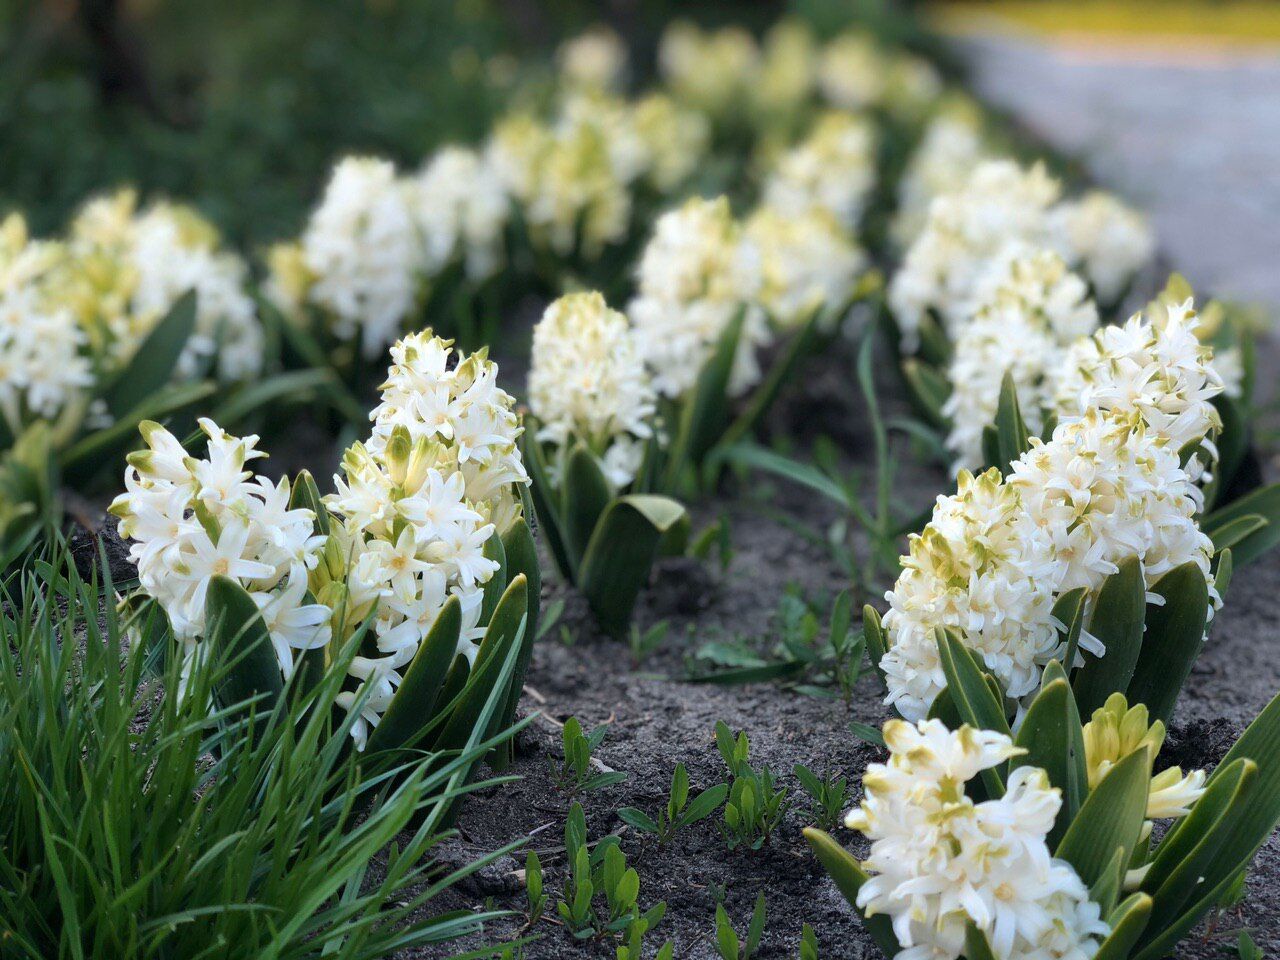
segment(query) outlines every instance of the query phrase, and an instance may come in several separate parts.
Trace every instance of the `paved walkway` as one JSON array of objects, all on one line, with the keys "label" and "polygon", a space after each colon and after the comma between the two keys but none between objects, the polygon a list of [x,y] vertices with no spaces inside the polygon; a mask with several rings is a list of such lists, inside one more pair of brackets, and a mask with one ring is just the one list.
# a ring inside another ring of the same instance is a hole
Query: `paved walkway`
[{"label": "paved walkway", "polygon": [[1236,299],[1264,303],[1280,318],[1280,50],[1228,51],[1121,46],[1079,38],[1050,40],[993,30],[957,41],[970,62],[974,87],[990,101],[1013,112],[1038,135],[1062,150],[1083,158],[1096,178],[1146,209],[1152,217],[1163,248],[1198,289]]}]

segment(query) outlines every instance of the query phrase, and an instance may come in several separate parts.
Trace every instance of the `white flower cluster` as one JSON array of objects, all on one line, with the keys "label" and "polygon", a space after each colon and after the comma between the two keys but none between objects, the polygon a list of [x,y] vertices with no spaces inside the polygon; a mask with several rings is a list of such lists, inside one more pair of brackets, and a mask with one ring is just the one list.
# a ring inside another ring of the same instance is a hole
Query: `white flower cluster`
[{"label": "white flower cluster", "polygon": [[752,35],[741,27],[731,26],[707,33],[689,21],[677,21],[669,26],[661,39],[658,54],[659,69],[668,87],[679,100],[712,117],[723,117],[749,98],[760,64],[760,52]]},{"label": "white flower cluster", "polygon": [[[777,327],[788,328],[803,322],[813,310],[824,308],[831,311],[847,303],[867,262],[864,254],[830,213],[822,209],[813,209],[794,216],[785,214],[772,207],[762,206],[747,219],[744,229],[745,238],[757,248],[760,258],[761,284],[757,299]],[[831,312],[821,317],[825,323],[834,324],[843,319]]]},{"label": "white flower cluster", "polygon": [[428,277],[433,277],[455,262],[461,263],[468,278],[477,281],[491,277],[501,266],[503,258],[503,233],[510,216],[510,201],[502,181],[483,155],[473,150],[457,146],[446,146],[436,153],[412,182],[410,195],[411,207],[424,244],[424,270]]},{"label": "white flower cluster", "polygon": [[1053,562],[1043,536],[1024,521],[1017,490],[1002,482],[998,470],[992,469],[976,477],[961,470],[956,494],[938,497],[931,520],[922,533],[911,536],[908,555],[902,558],[902,571],[893,589],[886,594],[890,607],[883,620],[889,648],[881,661],[889,692],[886,700],[908,719],[922,719],[946,684],[934,636],[937,628],[955,629],[1012,697],[1021,697],[1036,691],[1044,665],[1063,654],[1052,614]]},{"label": "white flower cluster", "polygon": [[30,418],[52,419],[73,399],[95,382],[90,360],[86,353],[87,337],[69,306],[60,304],[51,278],[63,252],[58,244],[35,241],[28,236],[25,220],[15,213],[0,223],[0,413],[15,436]]},{"label": "white flower cluster", "polygon": [[563,447],[573,438],[584,443],[600,456],[606,475],[615,486],[622,487],[634,480],[642,459],[645,440],[652,436],[657,397],[630,325],[623,313],[609,308],[599,292],[567,294],[551,304],[534,330],[531,367],[528,386],[530,409],[540,422],[539,439]]},{"label": "white flower cluster", "polygon": [[177,361],[175,378],[191,379],[210,369],[226,383],[248,379],[261,370],[263,338],[253,301],[244,288],[248,272],[242,259],[220,248],[216,229],[191,208],[161,201],[139,212],[135,193],[124,191],[88,202],[73,221],[64,240],[32,240],[21,215],[11,215],[0,224],[0,408],[14,430],[33,417],[52,418],[69,408],[88,408],[86,396],[103,374],[110,375],[131,359],[149,333],[185,292],[197,293],[196,325]]},{"label": "white flower cluster", "polygon": [[659,217],[638,266],[638,294],[626,310],[636,327],[639,348],[652,373],[657,393],[669,397],[681,397],[692,387],[713,351],[717,340],[739,311],[745,309],[743,330],[730,381],[730,393],[739,395],[761,377],[755,350],[770,337],[763,311],[755,303],[760,287],[760,256],[755,246],[745,240],[724,196],[713,200],[692,197],[680,207]]},{"label": "white flower cluster", "polygon": [[988,158],[989,152],[985,142],[982,115],[977,105],[966,97],[950,97],[929,121],[901,177],[898,189],[897,208],[891,227],[892,238],[900,249],[908,248],[925,226],[929,208],[934,198],[960,190],[979,163]]},{"label": "white flower cluster", "polygon": [[953,426],[945,442],[954,455],[953,470],[977,468],[983,462],[982,437],[984,428],[995,420],[1003,378],[1007,372],[1014,382],[1021,410],[1031,433],[1040,433],[1044,424],[1043,412],[1055,408],[1056,372],[1062,365],[1069,345],[1095,331],[1099,318],[1084,281],[1069,270],[1059,255],[1047,250],[1032,250],[1011,260],[994,264],[988,292],[978,294],[979,307],[959,334],[947,372],[953,389],[942,410]]},{"label": "white flower cluster", "polygon": [[907,251],[902,265],[892,279],[888,296],[907,350],[914,350],[924,313],[934,311],[953,341],[972,314],[977,286],[994,258],[1011,242],[1042,245],[1049,208],[1059,199],[1060,187],[1040,163],[1026,171],[1009,159],[979,163],[962,189],[933,199],[924,228]]},{"label": "white flower cluster", "polygon": [[286,478],[275,484],[246,468],[249,461],[266,455],[256,449],[257,437],[231,437],[208,418],[199,424],[208,439],[205,459],[193,458],[169,431],[150,421],[141,426],[148,449],[130,454],[125,475],[126,492],[115,498],[109,511],[119,518],[119,535],[128,540],[142,589],[164,609],[176,637],[185,645],[188,670],[206,630],[206,596],[214,575],[223,575],[239,581],[262,611],[282,671],[286,677],[293,671],[296,652],[324,646],[330,640],[330,608],[307,601],[308,575],[317,565],[325,539],[313,534],[314,514],[310,510],[290,508],[290,484]]},{"label": "white flower cluster", "polygon": [[560,77],[568,86],[593,90],[617,90],[622,86],[627,74],[628,52],[624,41],[614,30],[604,24],[598,24],[562,43],[555,54]]},{"label": "white flower cluster", "polygon": [[388,706],[402,679],[401,670],[410,663],[449,596],[457,596],[464,621],[459,652],[473,659],[485,626],[479,623],[484,588],[499,566],[484,554],[486,542],[520,517],[520,505],[513,486],[528,480],[515,445],[520,432],[511,397],[496,385],[497,367],[481,352],[453,361],[451,343],[426,331],[400,340],[391,349],[393,359],[369,441],[352,445],[344,455],[334,493],[324,499],[334,519],[326,558],[333,562],[321,574],[342,570],[337,579],[348,630],[374,612],[377,655],[356,657],[349,671],[370,691],[361,705],[364,686],[341,694],[339,705],[361,710],[352,731],[360,749]]},{"label": "white flower cluster", "polygon": [[936,719],[913,724],[897,720],[886,723],[883,734],[891,755],[887,763],[870,765],[864,776],[865,800],[847,816],[846,826],[864,833],[873,843],[864,867],[871,876],[858,892],[857,903],[867,914],[890,916],[902,960],[954,960],[964,953],[966,927],[970,923],[985,935],[995,956],[1005,960],[1090,960],[1110,930],[1071,864],[1053,857],[1045,841],[1061,805],[1061,796],[1042,769],[1024,766],[1012,770],[1003,797],[976,803],[966,795],[965,784],[980,773],[1024,753],[1005,735],[964,726],[953,732]]},{"label": "white flower cluster", "polygon": [[1056,250],[1070,266],[1080,270],[1103,301],[1111,305],[1151,255],[1152,244],[1143,220],[1114,198],[1095,192],[1078,201],[1060,202],[1061,185],[1038,164],[1026,170],[1010,159],[979,162],[961,187],[932,197],[924,224],[906,251],[903,263],[890,285],[889,300],[908,350],[916,349],[919,328],[926,313],[933,312],[954,341],[981,302],[982,282],[994,264],[1020,247],[1046,247]]},{"label": "white flower cluster", "polygon": [[[336,165],[319,204],[312,213],[301,238],[300,263],[304,276],[297,281],[286,275],[279,278],[271,289],[285,315],[295,315],[304,305],[296,295],[301,292],[306,302],[320,308],[336,337],[343,341],[358,340],[362,357],[373,360],[394,340],[413,308],[419,289],[419,272],[424,259],[424,243],[415,217],[410,182],[398,175],[392,162],[370,157],[346,157]],[[277,267],[286,257],[278,254]]]},{"label": "white flower cluster", "polygon": [[1104,191],[1092,190],[1078,200],[1064,202],[1052,211],[1048,227],[1051,241],[1089,280],[1099,301],[1108,306],[1118,305],[1132,279],[1151,259],[1155,246],[1153,233],[1145,218],[1113,195]]},{"label": "white flower cluster", "polygon": [[838,111],[827,111],[819,117],[807,138],[778,158],[764,185],[765,202],[788,216],[799,216],[812,209],[827,210],[848,231],[856,229],[876,180],[877,133],[873,123],[865,117]]},{"label": "white flower cluster", "polygon": [[1136,313],[1124,325],[1104,327],[1093,336],[1076,341],[1063,360],[1053,400],[1059,420],[1066,421],[1096,408],[1121,421],[1140,421],[1148,432],[1164,440],[1175,454],[1187,447],[1206,442],[1210,457],[1215,455],[1210,437],[1222,426],[1220,417],[1211,400],[1224,390],[1223,381],[1214,366],[1212,349],[1197,339],[1198,318],[1191,298],[1176,304],[1153,304],[1147,317]]},{"label": "white flower cluster", "polygon": [[[921,719],[945,684],[934,642],[935,627],[953,628],[1015,699],[1034,692],[1042,666],[1064,654],[1050,612],[1060,593],[1081,587],[1093,594],[1124,559],[1139,558],[1148,588],[1169,570],[1193,562],[1209,581],[1212,610],[1220,603],[1209,571],[1214,548],[1195,520],[1201,494],[1179,462],[1178,450],[1142,423],[1090,409],[1078,418],[1058,424],[1049,443],[1033,437],[1031,448],[1015,461],[1005,482],[994,468],[976,479],[962,470],[957,494],[940,498],[923,533],[913,536],[901,576],[886,597],[891,607],[884,620],[888,648],[883,661],[891,702],[908,719]],[[1084,633],[1080,648],[1096,656],[1105,652],[1099,641]]]},{"label": "white flower cluster", "polygon": [[909,118],[916,116],[941,95],[942,81],[934,68],[927,62],[910,54],[885,50],[870,34],[859,31],[846,31],[831,40],[823,50],[818,69],[818,84],[827,102],[843,110],[861,110],[883,106],[896,115]]},{"label": "white flower cluster", "polygon": [[519,203],[533,241],[564,257],[575,252],[590,258],[608,245],[622,241],[630,228],[635,185],[643,179],[661,194],[675,189],[690,174],[704,155],[708,140],[707,121],[660,95],[651,95],[634,104],[599,91],[572,91],[562,101],[557,117],[548,125],[521,113],[501,120],[489,143],[488,156],[506,188]]}]

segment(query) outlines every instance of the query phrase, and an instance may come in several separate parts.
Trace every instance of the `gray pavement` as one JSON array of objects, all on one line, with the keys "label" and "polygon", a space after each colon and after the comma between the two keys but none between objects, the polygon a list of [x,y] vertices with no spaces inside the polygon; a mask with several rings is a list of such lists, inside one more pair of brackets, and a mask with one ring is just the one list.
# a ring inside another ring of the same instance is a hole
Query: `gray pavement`
[{"label": "gray pavement", "polygon": [[971,66],[973,85],[985,99],[1014,113],[1035,135],[1082,160],[1098,181],[1118,191],[1150,213],[1164,251],[1197,288],[1213,294],[1267,305],[1273,317],[1280,316],[1280,48],[1237,50],[1133,46],[1080,38],[1049,40],[996,29],[956,40]]}]

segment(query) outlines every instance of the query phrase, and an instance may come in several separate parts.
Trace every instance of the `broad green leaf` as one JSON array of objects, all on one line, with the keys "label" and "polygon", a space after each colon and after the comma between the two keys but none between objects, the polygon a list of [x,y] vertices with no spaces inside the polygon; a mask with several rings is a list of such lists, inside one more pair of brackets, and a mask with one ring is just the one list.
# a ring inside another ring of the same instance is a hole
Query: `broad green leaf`
[{"label": "broad green leaf", "polygon": [[505,548],[501,536],[496,532],[487,540],[483,549],[484,557],[498,564],[498,568],[484,585],[479,623],[483,624],[488,623],[508,583]]},{"label": "broad green leaf", "polygon": [[338,379],[331,369],[308,369],[277,374],[234,388],[227,399],[207,414],[217,423],[228,425],[238,423],[251,414],[278,401],[308,397],[325,398],[331,396]]},{"label": "broad green leaf", "polygon": [[527,415],[524,419],[524,431],[519,440],[523,462],[530,477],[530,494],[543,535],[561,576],[566,582],[573,582],[576,568],[570,559],[563,530],[564,521],[559,512],[559,498],[550,480],[541,442],[536,440],[537,422]]},{"label": "broad green leaf", "polygon": [[1120,563],[1118,572],[1108,577],[1100,589],[1089,627],[1090,633],[1105,645],[1106,651],[1102,657],[1090,657],[1075,677],[1074,690],[1080,712],[1087,716],[1103,705],[1110,694],[1127,690],[1141,652],[1145,611],[1145,591],[1141,563],[1137,558],[1130,558]]},{"label": "broad green leaf", "polygon": [[1002,474],[1008,474],[1010,465],[1020,457],[1030,446],[1030,435],[1021,411],[1014,382],[1010,373],[1006,370],[1002,382],[995,421],[998,460],[994,465],[998,467]]},{"label": "broad green leaf", "polygon": [[1240,543],[1250,536],[1262,530],[1269,522],[1266,517],[1258,514],[1247,514],[1238,517],[1224,524],[1213,529],[1210,535],[1213,545],[1215,554]]},{"label": "broad green leaf", "polygon": [[1016,759],[1016,764],[1038,767],[1045,770],[1052,785],[1061,789],[1062,801],[1054,826],[1047,839],[1051,850],[1058,842],[1079,810],[1088,791],[1086,766],[1081,721],[1071,689],[1060,667],[1053,678],[1047,668],[1043,686],[1027,710],[1015,741],[1018,746],[1027,750],[1026,754]]},{"label": "broad green leaf", "polygon": [[1153,898],[1152,915],[1155,921],[1153,933],[1174,922],[1199,883],[1205,870],[1215,857],[1219,844],[1251,799],[1257,780],[1257,765],[1247,758],[1239,758],[1215,777],[1189,814],[1161,842],[1140,887]]},{"label": "broad green leaf", "polygon": [[1226,594],[1232,578],[1234,564],[1232,550],[1226,549],[1214,558],[1214,586],[1221,599],[1225,599]]},{"label": "broad green leaf", "polygon": [[330,518],[314,479],[309,471],[303,470],[295,478],[292,484],[289,505],[291,509],[309,509],[315,514],[314,528],[317,535],[327,535],[330,531]]},{"label": "broad green leaf", "polygon": [[870,605],[865,605],[863,609],[863,628],[867,652],[872,665],[880,677],[882,683],[886,681],[881,662],[887,651],[887,646],[884,635],[880,614]]},{"label": "broad green leaf", "polygon": [[1203,643],[1209,606],[1208,586],[1204,574],[1194,563],[1189,562],[1164,575],[1152,588],[1152,592],[1164,598],[1164,604],[1147,607],[1145,631],[1138,660],[1127,691],[1128,702],[1146,704],[1151,719],[1167,722]]},{"label": "broad green leaf", "polygon": [[525,631],[527,618],[527,580],[521,575],[514,578],[503,595],[491,620],[458,703],[432,746],[439,750],[457,749],[465,743],[509,656]]},{"label": "broad green leaf", "polygon": [[789,382],[800,360],[808,353],[813,342],[817,320],[821,311],[816,307],[793,334],[780,356],[776,357],[764,379],[753,391],[744,410],[725,431],[717,442],[717,446],[728,447],[733,446],[750,433],[772,406],[785,383]]},{"label": "broad green leaf", "polygon": [[598,523],[614,497],[614,492],[594,454],[581,444],[576,444],[571,452],[565,465],[560,496],[558,516],[561,518],[565,544],[572,564],[578,569]]},{"label": "broad green leaf", "polygon": [[1111,932],[1103,942],[1099,950],[1094,956],[1094,960],[1126,960],[1150,921],[1152,906],[1151,898],[1142,892],[1131,895],[1122,902],[1105,918],[1111,927]]},{"label": "broad green leaf", "polygon": [[684,506],[668,497],[636,494],[621,497],[611,502],[597,525],[583,558],[578,578],[579,586],[601,627],[613,636],[621,635],[629,623],[639,591],[648,579],[659,543],[667,530],[687,516]]},{"label": "broad green leaf", "polygon": [[196,293],[192,289],[181,296],[145,338],[128,362],[111,378],[102,391],[102,397],[112,415],[118,418],[139,406],[172,380],[176,364],[195,328],[197,308]]},{"label": "broad green leaf", "polygon": [[1066,652],[1062,661],[1063,668],[1068,674],[1074,668],[1080,635],[1082,629],[1087,591],[1082,587],[1063,593],[1055,604],[1052,612],[1054,617],[1065,626],[1065,633],[1060,633],[1066,643]]},{"label": "broad green leaf", "polygon": [[1267,519],[1268,524],[1233,545],[1232,549],[1235,565],[1245,565],[1280,544],[1280,484],[1272,484],[1253,491],[1229,504],[1213,511],[1202,519],[1201,527],[1211,538],[1226,526],[1242,517],[1257,515]]},{"label": "broad green leaf", "polygon": [[[1235,775],[1230,772],[1236,759],[1246,758],[1254,762],[1259,772],[1249,802],[1242,804],[1215,845],[1213,858],[1203,872],[1203,879],[1197,887],[1200,897],[1181,911],[1178,920],[1163,930],[1149,943],[1144,943],[1142,951],[1134,960],[1151,960],[1164,956],[1216,901],[1249,863],[1280,821],[1280,696],[1276,696],[1253,722],[1219,764],[1207,784],[1211,789],[1219,779]],[[1180,837],[1190,818],[1186,818],[1175,826],[1164,842]]]},{"label": "broad green leaf", "polygon": [[[941,628],[935,631],[942,667],[947,680],[947,691],[964,722],[978,729],[1000,732],[1008,736],[1010,732],[1003,705],[987,683],[985,673],[971,653],[956,636]],[[981,772],[991,798],[1003,796],[1004,786],[1000,772],[992,767]]]},{"label": "broad green leaf", "polygon": [[1144,746],[1123,759],[1107,772],[1087,798],[1055,851],[1055,856],[1068,861],[1088,887],[1098,883],[1118,850],[1123,850],[1122,861],[1127,863],[1138,841],[1145,816],[1151,771],[1150,749]]},{"label": "broad green leaf", "polygon": [[893,958],[900,950],[890,919],[885,913],[865,918],[862,910],[857,904],[857,894],[861,887],[869,878],[856,859],[826,833],[815,828],[804,828],[803,834],[819,861],[835,883],[839,891],[862,919],[862,923],[880,948],[886,958]]},{"label": "broad green leaf", "polygon": [[123,458],[125,452],[138,444],[138,425],[145,420],[163,421],[214,394],[218,387],[206,380],[163,387],[148,396],[138,405],[112,423],[109,427],[89,433],[60,455],[61,466],[69,478],[83,480],[91,477],[106,465],[114,465]]},{"label": "broad green leaf", "polygon": [[462,623],[460,602],[456,596],[449,596],[404,674],[404,678],[383,717],[370,736],[365,753],[371,757],[382,751],[415,746],[419,735],[445,701],[439,699],[448,672],[457,650]]},{"label": "broad green leaf", "polygon": [[730,786],[726,783],[721,783],[705,790],[698,794],[680,814],[678,820],[681,825],[688,825],[706,818],[716,811],[725,802]]},{"label": "broad green leaf", "polygon": [[953,352],[953,348],[942,325],[931,309],[921,316],[918,327],[920,346],[919,353],[931,364],[939,368],[945,368],[950,362]]},{"label": "broad green leaf", "polygon": [[968,960],[997,960],[985,934],[976,927],[971,920],[966,925],[964,951],[963,956]]},{"label": "broad green leaf", "polygon": [[679,420],[676,426],[665,481],[665,489],[676,489],[685,470],[689,465],[699,465],[704,457],[718,442],[726,428],[728,409],[728,387],[745,317],[745,308],[739,310],[721,334],[713,353],[700,373],[691,393],[683,399]]},{"label": "broad green leaf", "polygon": [[945,376],[933,367],[917,358],[907,358],[901,364],[902,374],[907,388],[908,398],[913,408],[924,421],[937,430],[945,431],[950,429],[950,421],[943,411],[944,406],[951,393],[951,387]]},{"label": "broad green leaf", "polygon": [[1122,888],[1126,869],[1129,862],[1128,851],[1117,847],[1111,861],[1104,869],[1100,878],[1089,890],[1089,899],[1098,904],[1104,917],[1110,914],[1117,902]]},{"label": "broad green leaf", "polygon": [[617,810],[617,815],[625,823],[635,828],[651,834],[656,834],[660,831],[657,823],[645,813],[637,808],[631,807],[624,807]]},{"label": "broad green leaf", "polygon": [[[529,524],[522,518],[513,524],[503,536],[506,559],[506,576],[509,581],[522,574],[527,580],[527,617],[525,631],[521,641],[521,648],[505,709],[501,714],[503,726],[510,725],[515,716],[538,631],[541,596],[541,571],[536,547]],[[503,749],[498,750],[489,762],[501,772],[513,758],[513,746],[508,742]],[[532,511],[532,506],[526,500],[525,511]]]},{"label": "broad green leaf", "polygon": [[219,574],[212,577],[207,591],[205,613],[208,630],[207,642],[226,667],[215,685],[215,694],[222,707],[230,707],[256,697],[264,696],[251,708],[260,715],[272,710],[283,689],[283,675],[267,627],[254,600],[240,584],[231,578]]},{"label": "broad green leaf", "polygon": [[1218,411],[1223,424],[1215,440],[1219,458],[1212,471],[1217,493],[1228,488],[1244,460],[1248,451],[1250,440],[1249,417],[1238,400],[1220,394],[1211,401]]}]

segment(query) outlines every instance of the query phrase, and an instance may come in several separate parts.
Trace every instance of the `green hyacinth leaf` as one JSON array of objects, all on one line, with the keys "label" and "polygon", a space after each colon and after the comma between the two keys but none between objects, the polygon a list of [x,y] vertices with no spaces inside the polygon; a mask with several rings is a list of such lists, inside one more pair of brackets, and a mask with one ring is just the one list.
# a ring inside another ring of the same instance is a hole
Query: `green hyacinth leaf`
[{"label": "green hyacinth leaf", "polygon": [[283,676],[267,626],[251,596],[237,581],[219,574],[212,577],[207,591],[205,611],[208,626],[207,641],[226,668],[215,684],[215,694],[221,706],[228,707],[259,697],[251,708],[260,716],[273,709],[283,690]]},{"label": "green hyacinth leaf", "polygon": [[[1280,696],[1276,696],[1253,722],[1219,764],[1209,779],[1208,786],[1211,790],[1218,780],[1230,776],[1234,762],[1245,757],[1257,765],[1257,778],[1248,802],[1241,805],[1213,849],[1213,857],[1201,873],[1202,879],[1196,888],[1199,898],[1180,911],[1179,918],[1143,947],[1135,960],[1154,960],[1165,955],[1219,899],[1222,894],[1249,863],[1280,821]],[[1180,840],[1190,818],[1186,818],[1174,827],[1165,841]]]},{"label": "green hyacinth leaf", "polygon": [[196,292],[192,290],[182,295],[150,332],[129,360],[102,390],[102,398],[113,416],[120,417],[132,410],[170,383],[178,360],[195,329],[197,308]]},{"label": "green hyacinth leaf", "polygon": [[721,334],[713,353],[701,371],[691,392],[683,401],[664,481],[666,490],[676,489],[686,468],[691,465],[697,466],[720,440],[727,426],[728,388],[745,318],[745,308],[739,310]]},{"label": "green hyacinth leaf", "polygon": [[863,627],[866,649],[871,663],[883,683],[886,677],[880,663],[887,651],[887,646],[880,614],[870,605],[865,605],[863,609]]},{"label": "green hyacinth leaf", "polygon": [[1235,564],[1242,567],[1280,544],[1280,484],[1272,484],[1253,491],[1225,506],[1213,511],[1203,518],[1201,525],[1203,531],[1211,537],[1238,519],[1252,515],[1261,516],[1268,521],[1267,525],[1259,529],[1232,545]]},{"label": "green hyacinth leaf", "polygon": [[1008,474],[1010,464],[1017,460],[1030,446],[1030,434],[1022,414],[1014,382],[1010,373],[1006,370],[1002,382],[995,421],[998,460],[993,464],[998,467],[1002,474]]},{"label": "green hyacinth leaf", "polygon": [[1245,514],[1214,528],[1210,534],[1210,538],[1213,544],[1215,554],[1241,543],[1249,537],[1259,532],[1269,524],[1268,519],[1260,514]]},{"label": "green hyacinth leaf", "polygon": [[1131,895],[1123,901],[1105,918],[1112,929],[1094,956],[1094,960],[1126,960],[1150,922],[1152,907],[1151,898],[1142,892]]},{"label": "green hyacinth leaf", "polygon": [[1153,898],[1154,932],[1174,923],[1215,856],[1219,843],[1232,828],[1236,818],[1250,801],[1257,782],[1257,765],[1247,758],[1239,758],[1215,777],[1189,814],[1162,841],[1140,887]]},{"label": "green hyacinth leaf", "polygon": [[[1010,731],[1002,702],[987,681],[987,676],[971,653],[956,636],[940,628],[936,634],[942,668],[947,679],[947,692],[964,722],[978,729],[994,731],[1010,736]],[[988,796],[994,799],[1004,795],[1004,785],[1001,769],[989,768],[982,771],[982,777]]]},{"label": "green hyacinth leaf", "polygon": [[488,623],[508,583],[506,552],[501,536],[495,531],[486,542],[483,551],[484,557],[497,563],[498,568],[484,585],[482,597],[481,614],[478,622],[482,624]]},{"label": "green hyacinth leaf", "polygon": [[814,308],[806,319],[792,334],[782,354],[775,359],[763,380],[753,391],[744,410],[725,431],[716,443],[718,447],[730,447],[748,435],[758,424],[774,403],[784,384],[790,381],[801,359],[808,353],[815,338],[816,325],[821,312],[821,308]]},{"label": "green hyacinth leaf", "polygon": [[938,430],[950,430],[950,421],[942,410],[951,392],[950,383],[938,369],[917,358],[908,358],[902,361],[901,368],[910,403],[918,415],[928,424]]},{"label": "green hyacinth leaf", "polygon": [[[521,518],[503,536],[507,560],[507,575],[510,580],[523,574],[527,582],[526,592],[527,600],[526,624],[507,701],[501,714],[503,726],[509,725],[514,719],[523,688],[537,635],[540,616],[541,574],[536,546],[528,523]],[[509,742],[496,751],[490,762],[499,772],[507,767],[513,759],[513,745]]]},{"label": "green hyacinth leaf", "polygon": [[1145,816],[1151,773],[1150,750],[1144,746],[1123,759],[1106,774],[1088,796],[1055,851],[1055,856],[1069,861],[1087,886],[1092,887],[1102,879],[1118,850],[1122,851],[1122,862],[1128,863],[1139,838]]},{"label": "green hyacinth leaf", "polygon": [[1071,590],[1061,595],[1055,604],[1052,613],[1054,618],[1065,626],[1065,632],[1059,631],[1066,644],[1066,652],[1061,663],[1067,672],[1074,668],[1079,642],[1079,637],[1082,629],[1087,595],[1086,589],[1082,587]]},{"label": "green hyacinth leaf", "polygon": [[963,956],[968,960],[996,960],[995,955],[985,934],[970,921],[966,924],[964,949]]},{"label": "green hyacinth leaf", "polygon": [[559,515],[566,545],[575,569],[579,569],[591,537],[605,510],[615,497],[615,492],[604,474],[598,458],[585,447],[580,444],[574,446],[566,462],[560,495]]},{"label": "green hyacinth leaf", "polygon": [[1130,558],[1120,563],[1118,572],[1103,581],[1090,622],[1088,631],[1105,645],[1106,651],[1102,657],[1090,657],[1076,676],[1074,690],[1081,714],[1088,715],[1103,705],[1110,694],[1127,690],[1141,652],[1146,604],[1144,583],[1141,564],[1137,558]]},{"label": "green hyacinth leaf", "polygon": [[388,709],[370,736],[365,753],[372,757],[384,751],[416,746],[417,742],[443,702],[440,698],[448,672],[456,654],[462,625],[461,603],[456,596],[449,596],[409,665]]},{"label": "green hyacinth leaf", "polygon": [[919,354],[928,362],[936,367],[944,368],[949,364],[953,354],[953,347],[942,325],[933,311],[929,310],[921,316],[918,326],[918,334],[920,343]]},{"label": "green hyacinth leaf", "polygon": [[805,828],[803,832],[806,840],[823,867],[831,877],[840,892],[862,919],[862,923],[887,958],[891,958],[899,952],[900,948],[888,916],[882,913],[871,917],[863,917],[862,909],[857,906],[857,893],[869,877],[857,860],[828,834],[815,828]]},{"label": "green hyacinth leaf", "polygon": [[574,582],[575,566],[571,559],[565,543],[563,527],[564,521],[559,512],[559,498],[550,480],[542,445],[536,438],[536,421],[526,415],[524,431],[519,441],[523,461],[530,478],[529,492],[533,503],[537,520],[541,526],[541,532],[561,576],[566,582]]},{"label": "green hyacinth leaf", "polygon": [[1103,871],[1101,878],[1089,889],[1089,899],[1099,905],[1103,917],[1107,916],[1115,907],[1122,889],[1126,868],[1129,860],[1124,849],[1117,847],[1111,861]]},{"label": "green hyacinth leaf", "polygon": [[647,581],[661,540],[667,530],[688,516],[684,506],[671,498],[653,495],[627,495],[611,503],[597,526],[583,559],[579,577],[579,585],[601,627],[614,636],[624,632],[629,623],[639,591]]},{"label": "green hyacinth leaf", "polygon": [[[494,692],[494,685],[509,655],[519,657],[517,647],[527,627],[527,581],[523,575],[517,575],[504,593],[486,631],[465,686],[456,699],[457,703],[435,742],[434,748],[440,750],[458,749],[465,743],[485,704]],[[494,715],[492,734],[496,732],[502,718]],[[506,691],[502,695],[506,703]]]},{"label": "green hyacinth leaf", "polygon": [[1147,608],[1146,627],[1138,660],[1127,691],[1128,702],[1146,704],[1151,719],[1168,722],[1176,702],[1202,646],[1206,628],[1209,605],[1208,587],[1204,573],[1193,563],[1189,562],[1164,575],[1151,590],[1164,599],[1163,605],[1151,605]]},{"label": "green hyacinth leaf", "polygon": [[314,529],[317,535],[328,535],[330,531],[330,518],[314,479],[309,471],[303,470],[295,478],[292,485],[289,505],[291,509],[309,509],[315,514]]},{"label": "green hyacinth leaf", "polygon": [[1045,770],[1052,785],[1061,789],[1062,803],[1047,841],[1051,849],[1057,844],[1078,812],[1088,792],[1087,775],[1081,720],[1070,686],[1061,667],[1055,661],[1049,665],[1057,671],[1046,669],[1043,686],[1028,708],[1015,741],[1028,752],[1017,759],[1017,764],[1039,767]]}]

